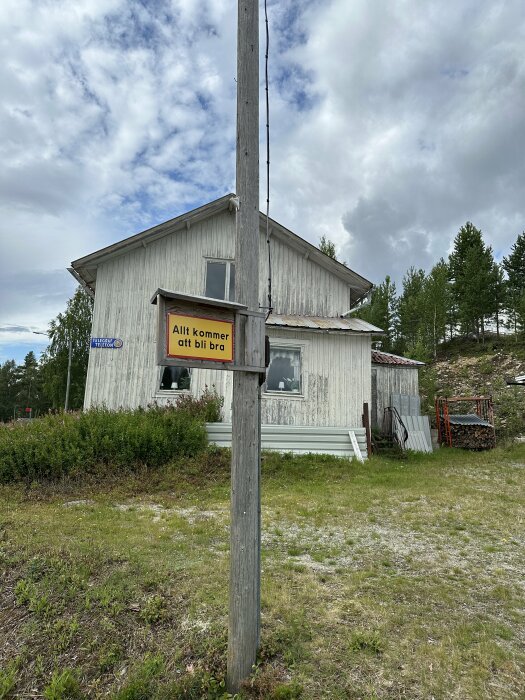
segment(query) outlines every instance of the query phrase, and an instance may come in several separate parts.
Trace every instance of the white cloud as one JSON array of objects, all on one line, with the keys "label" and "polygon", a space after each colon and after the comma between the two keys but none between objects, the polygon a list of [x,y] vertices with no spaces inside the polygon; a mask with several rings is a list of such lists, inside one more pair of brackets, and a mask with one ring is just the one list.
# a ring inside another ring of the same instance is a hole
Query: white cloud
[{"label": "white cloud", "polygon": [[[508,248],[523,228],[521,199],[525,173],[519,145],[524,141],[525,63],[522,48],[525,13],[520,3],[464,3],[444,8],[443,3],[347,3],[338,0],[329,4],[312,4],[307,11],[308,38],[288,54],[310,78],[305,88],[321,96],[313,107],[289,122],[278,138],[284,155],[276,168],[277,207],[301,223],[301,230],[313,241],[327,231],[349,263],[378,283],[388,272],[399,280],[409,265],[428,266],[446,253],[458,228],[469,218],[482,228],[496,250]],[[293,191],[298,193],[292,204],[286,203]]]},{"label": "white cloud", "polygon": [[[271,137],[271,215],[315,244],[323,234],[335,241],[341,258],[377,283],[388,273],[398,280],[410,265],[427,267],[446,253],[457,230],[468,218],[481,228],[497,253],[504,254],[523,228],[522,199],[525,171],[520,145],[524,142],[525,60],[522,48],[525,12],[519,0],[470,0],[454,5],[406,0],[397,3],[336,0],[270,1]],[[0,257],[0,322],[42,327],[63,308],[73,286],[64,269],[74,259],[233,189],[235,175],[236,3],[228,1],[164,0],[149,4],[133,0],[30,1],[6,0],[0,5],[1,90]],[[40,291],[13,295],[12,288],[31,279],[48,281]],[[265,152],[261,149],[261,203],[265,201]],[[261,15],[261,63],[264,49],[264,23]],[[261,98],[261,134],[264,138],[264,102]]]}]

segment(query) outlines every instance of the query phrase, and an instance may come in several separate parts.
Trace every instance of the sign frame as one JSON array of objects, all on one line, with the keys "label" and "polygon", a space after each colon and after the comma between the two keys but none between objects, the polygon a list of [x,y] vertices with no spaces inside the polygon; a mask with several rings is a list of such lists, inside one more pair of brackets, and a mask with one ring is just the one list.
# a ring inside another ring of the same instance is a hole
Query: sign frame
[{"label": "sign frame", "polygon": [[[151,299],[151,303],[157,306],[157,325],[156,352],[157,366],[177,366],[181,367],[250,372],[266,374],[265,355],[264,320],[265,316],[264,312],[249,311],[246,305],[235,302],[188,294],[158,288]],[[168,313],[231,323],[233,332],[233,361],[223,361],[210,359],[186,358],[175,357],[168,355],[167,331]]]}]

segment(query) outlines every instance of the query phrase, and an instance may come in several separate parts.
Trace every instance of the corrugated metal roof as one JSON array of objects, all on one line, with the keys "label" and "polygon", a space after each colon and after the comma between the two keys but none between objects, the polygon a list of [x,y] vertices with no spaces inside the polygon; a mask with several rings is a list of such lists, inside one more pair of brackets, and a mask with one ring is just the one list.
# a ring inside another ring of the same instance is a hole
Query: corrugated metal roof
[{"label": "corrugated metal roof", "polygon": [[410,366],[414,367],[423,366],[425,363],[411,359],[376,350],[372,350],[372,363],[379,364],[403,366]]},{"label": "corrugated metal roof", "polygon": [[474,425],[488,427],[493,427],[490,422],[487,421],[474,414],[455,414],[449,416],[449,420],[451,424],[460,425]]},{"label": "corrugated metal roof", "polygon": [[375,326],[357,318],[327,317],[307,316],[276,314],[272,314],[265,323],[270,326],[307,329],[316,330],[328,330],[347,331],[367,333],[382,333],[383,331]]}]

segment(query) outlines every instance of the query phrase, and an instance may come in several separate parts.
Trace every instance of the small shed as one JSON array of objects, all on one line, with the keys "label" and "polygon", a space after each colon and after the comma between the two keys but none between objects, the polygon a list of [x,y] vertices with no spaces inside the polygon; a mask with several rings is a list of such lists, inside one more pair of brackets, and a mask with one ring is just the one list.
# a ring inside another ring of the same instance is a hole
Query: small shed
[{"label": "small shed", "polygon": [[383,423],[384,409],[391,405],[391,395],[398,394],[412,396],[419,396],[419,380],[418,371],[425,363],[378,350],[373,349],[371,360],[371,424],[373,428],[383,429]]}]

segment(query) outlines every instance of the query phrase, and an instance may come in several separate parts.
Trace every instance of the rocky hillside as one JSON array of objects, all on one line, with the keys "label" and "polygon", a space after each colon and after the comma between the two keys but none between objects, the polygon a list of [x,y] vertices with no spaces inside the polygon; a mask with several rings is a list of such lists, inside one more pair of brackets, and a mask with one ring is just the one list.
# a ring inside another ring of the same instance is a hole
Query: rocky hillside
[{"label": "rocky hillside", "polygon": [[443,346],[436,361],[429,363],[420,375],[420,389],[426,403],[427,413],[433,415],[433,399],[434,395],[447,396],[464,396],[481,395],[494,397],[495,422],[498,433],[502,436],[510,436],[525,433],[525,387],[508,387],[505,379],[525,374],[525,342],[517,343],[509,338],[505,339],[492,339],[483,346],[473,341],[456,341]]}]

